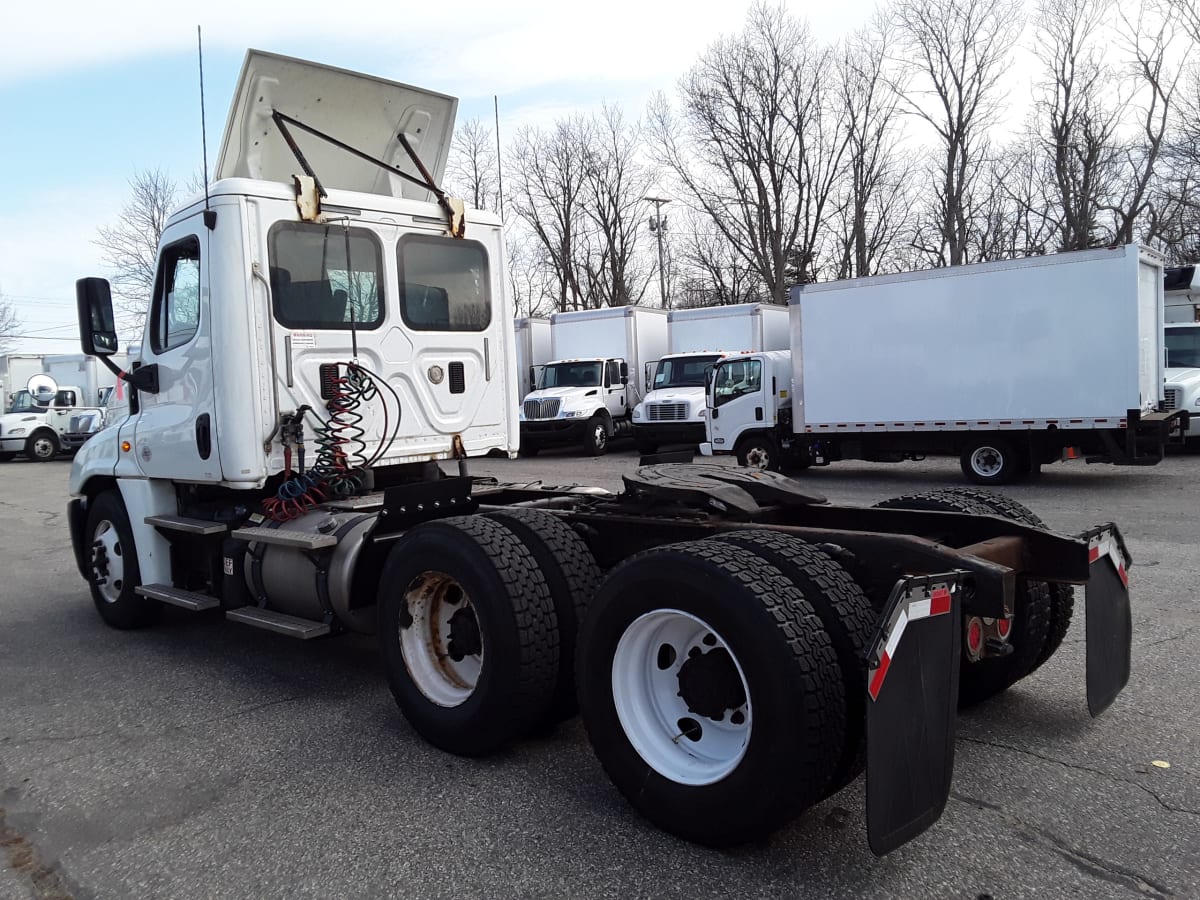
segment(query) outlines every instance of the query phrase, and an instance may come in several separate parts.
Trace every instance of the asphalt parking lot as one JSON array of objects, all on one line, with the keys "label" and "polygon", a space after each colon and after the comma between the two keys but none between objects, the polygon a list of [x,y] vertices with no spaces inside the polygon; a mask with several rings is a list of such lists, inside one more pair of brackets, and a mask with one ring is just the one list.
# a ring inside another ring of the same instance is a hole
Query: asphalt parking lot
[{"label": "asphalt parking lot", "polygon": [[[1038,482],[1005,489],[1058,529],[1073,532],[1110,519],[1121,526],[1133,556],[1134,657],[1131,684],[1104,715],[1093,721],[1086,713],[1081,615],[1055,658],[1001,697],[960,716],[953,798],[935,828],[883,860],[872,856],[865,841],[861,779],[762,844],[721,853],[678,841],[640,820],[601,772],[577,720],[484,761],[450,757],[423,743],[398,715],[371,638],[345,637],[307,644],[223,621],[219,615],[169,610],[162,625],[141,632],[119,633],[102,625],[71,559],[64,512],[69,462],[0,465],[0,836],[0,898],[671,897],[1200,897],[1200,705],[1194,683],[1200,644],[1200,455],[1189,454],[1148,469],[1052,465]],[[845,464],[802,475],[804,482],[839,502],[861,503],[961,483],[956,460],[895,465]],[[629,451],[591,460],[549,451],[532,460],[479,460],[472,472],[508,480],[595,484],[615,490],[637,459]]]}]

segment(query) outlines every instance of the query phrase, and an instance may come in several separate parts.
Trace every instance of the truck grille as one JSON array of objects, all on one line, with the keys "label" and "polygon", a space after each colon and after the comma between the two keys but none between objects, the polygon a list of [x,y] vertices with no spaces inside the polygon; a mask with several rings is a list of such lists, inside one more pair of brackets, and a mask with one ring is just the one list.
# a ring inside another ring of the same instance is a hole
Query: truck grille
[{"label": "truck grille", "polygon": [[1164,397],[1163,410],[1170,411],[1179,408],[1182,390],[1178,388],[1165,388]]},{"label": "truck grille", "polygon": [[666,402],[648,404],[646,409],[648,421],[683,421],[687,419],[688,409],[688,404],[683,402]]},{"label": "truck grille", "polygon": [[559,397],[539,400],[525,400],[524,405],[524,413],[526,418],[531,420],[540,419],[551,419],[557,417],[560,409],[561,401]]}]

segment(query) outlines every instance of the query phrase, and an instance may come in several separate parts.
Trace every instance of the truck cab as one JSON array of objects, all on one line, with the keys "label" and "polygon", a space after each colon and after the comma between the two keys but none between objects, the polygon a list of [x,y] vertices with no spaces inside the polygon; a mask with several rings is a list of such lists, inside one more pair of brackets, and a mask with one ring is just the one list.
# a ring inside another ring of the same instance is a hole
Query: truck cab
[{"label": "truck cab", "polygon": [[628,363],[622,358],[595,357],[551,361],[542,368],[536,390],[526,395],[520,410],[521,453],[534,456],[543,446],[554,444],[581,444],[589,456],[605,453],[609,439],[617,429],[615,423],[626,420],[629,414]]},{"label": "truck cab", "polygon": [[661,445],[677,443],[698,445],[705,440],[707,409],[705,397],[705,381],[713,366],[727,354],[720,351],[704,351],[668,355],[659,360],[651,380],[652,388],[633,411],[633,435],[638,450],[643,454],[654,453]]},{"label": "truck cab", "polygon": [[791,355],[790,351],[766,351],[758,353],[727,356],[717,362],[708,381],[706,396],[708,407],[706,441],[700,445],[702,455],[736,455],[740,465],[778,471],[784,458],[791,450],[791,406],[792,378]]},{"label": "truck cab", "polygon": [[1190,413],[1188,425],[1184,433],[1185,440],[1190,443],[1200,440],[1200,322],[1168,322],[1164,328],[1165,376],[1165,397],[1164,408],[1170,410],[1186,410]]},{"label": "truck cab", "polygon": [[0,417],[0,461],[9,461],[23,453],[30,461],[43,462],[54,459],[61,451],[76,451],[98,430],[103,418],[103,409],[84,402],[86,390],[78,385],[58,386],[49,376],[39,375],[30,380],[42,383],[16,393],[10,411]]}]

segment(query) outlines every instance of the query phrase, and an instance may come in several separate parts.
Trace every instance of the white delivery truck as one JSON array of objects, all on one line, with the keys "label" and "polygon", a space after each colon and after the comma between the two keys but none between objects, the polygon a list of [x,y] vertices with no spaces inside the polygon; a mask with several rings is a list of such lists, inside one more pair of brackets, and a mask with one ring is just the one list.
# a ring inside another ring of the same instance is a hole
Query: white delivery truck
[{"label": "white delivery truck", "polygon": [[0,381],[3,385],[4,411],[10,411],[13,406],[24,408],[34,401],[29,397],[26,387],[29,379],[35,375],[42,374],[44,370],[44,356],[40,354],[22,353],[10,353],[0,356]]},{"label": "white delivery truck", "polygon": [[633,434],[639,453],[654,453],[661,445],[677,443],[698,445],[705,440],[705,382],[708,372],[717,360],[728,354],[787,348],[789,339],[788,313],[785,307],[754,303],[669,311],[667,320],[668,352],[655,366],[650,390],[633,411]]},{"label": "white delivery truck", "polygon": [[522,317],[514,320],[516,355],[515,377],[516,385],[514,396],[520,400],[530,392],[536,389],[538,377],[542,368],[552,357],[551,331],[549,318],[533,317]]},{"label": "white delivery truck", "polygon": [[[44,359],[44,371],[60,384],[75,385],[80,392],[79,399],[82,404],[89,406],[105,406],[109,392],[115,386],[117,378],[108,368],[102,365],[94,358],[81,354],[70,354],[47,355]],[[124,368],[127,364],[126,354],[114,354],[111,360],[119,368]]]},{"label": "white delivery truck", "polygon": [[[834,505],[777,475],[715,466],[659,465],[628,472],[623,492],[474,480],[464,472],[469,457],[518,451],[512,299],[507,295],[501,222],[490,213],[467,210],[438,189],[457,102],[450,96],[252,50],[243,69],[211,186],[168,218],[158,253],[156,284],[138,363],[120,377],[133,389],[129,412],[86,442],[72,465],[67,519],[78,568],[100,616],[116,629],[149,626],[167,605],[302,639],[373,632],[396,702],[415,731],[447,752],[481,756],[578,711],[604,769],[637,810],[676,835],[716,846],[762,838],[867,771],[867,833],[872,849],[884,854],[932,826],[949,799],[957,707],[1004,691],[1053,655],[1071,619],[1072,585],[1086,585],[1088,707],[1096,715],[1113,701],[1129,677],[1131,635],[1126,551],[1112,524],[1071,536],[1051,532],[1020,505],[979,491],[897,498],[874,508]],[[104,359],[118,348],[108,282],[86,277],[77,283],[82,350]],[[593,321],[595,330],[666,318],[619,310]],[[654,350],[623,345],[598,352],[637,368]],[[437,461],[458,460],[459,473],[448,478]]]},{"label": "white delivery truck", "polygon": [[1162,459],[1165,446],[1186,424],[1186,412],[1164,409],[1162,335],[1162,263],[1154,252],[1133,245],[804,286],[792,288],[790,360],[774,357],[723,360],[714,377],[708,452],[737,454],[741,461],[770,467],[820,465],[851,458],[890,462],[941,454],[959,456],[965,478],[979,484],[1002,484],[1037,471],[1040,465],[1077,454],[1095,462],[1151,466]]},{"label": "white delivery truck", "polygon": [[0,415],[0,461],[6,462],[23,453],[32,462],[52,461],[61,452],[76,452],[100,427],[103,421],[103,410],[94,403],[87,403],[85,389],[75,385],[58,385],[51,376],[40,374],[29,378],[28,387],[17,393],[16,400],[8,413]]},{"label": "white delivery truck", "polygon": [[536,390],[527,395],[521,405],[520,436],[522,455],[534,455],[547,445],[579,444],[588,455],[603,455],[611,438],[629,435],[633,410],[645,394],[648,367],[658,360],[667,350],[667,312],[659,309],[627,306],[554,313],[550,321],[552,360],[543,366]]},{"label": "white delivery truck", "polygon": [[1186,410],[1190,417],[1184,437],[1189,444],[1200,440],[1200,321],[1166,323],[1164,330],[1165,373],[1164,396],[1164,408],[1168,410]]}]

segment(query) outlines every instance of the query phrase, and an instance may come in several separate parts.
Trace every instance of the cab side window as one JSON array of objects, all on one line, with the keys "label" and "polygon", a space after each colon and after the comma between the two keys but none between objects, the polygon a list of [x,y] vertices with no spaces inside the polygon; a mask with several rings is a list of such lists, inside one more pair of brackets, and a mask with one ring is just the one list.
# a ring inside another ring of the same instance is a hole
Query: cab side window
[{"label": "cab side window", "polygon": [[762,364],[760,360],[741,360],[722,364],[716,370],[714,389],[714,405],[718,407],[740,396],[758,391],[761,386]]},{"label": "cab side window", "polygon": [[200,309],[200,248],[197,238],[190,237],[164,248],[160,259],[151,311],[152,322],[151,342],[154,353],[161,353],[188,343],[198,330]]},{"label": "cab side window", "polygon": [[605,385],[609,387],[618,387],[621,385],[620,362],[613,360],[606,361]]}]

